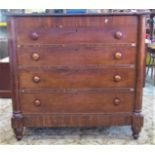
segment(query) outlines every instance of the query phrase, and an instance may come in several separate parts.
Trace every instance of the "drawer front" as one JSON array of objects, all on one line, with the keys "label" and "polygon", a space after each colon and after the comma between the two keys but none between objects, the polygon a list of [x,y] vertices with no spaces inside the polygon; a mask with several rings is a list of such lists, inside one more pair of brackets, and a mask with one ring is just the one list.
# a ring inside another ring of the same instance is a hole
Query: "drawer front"
[{"label": "drawer front", "polygon": [[48,71],[37,70],[37,68],[34,69],[34,71],[26,70],[25,68],[25,71],[20,71],[19,75],[20,83],[20,88],[85,88],[89,87],[93,88],[102,87],[134,87],[135,75],[135,70],[132,68],[121,68],[109,67],[111,68],[91,69],[81,69],[64,69],[66,68],[52,70]]},{"label": "drawer front", "polygon": [[66,93],[41,93],[21,94],[20,97],[20,101],[23,113],[74,113],[103,113],[124,112],[132,112],[133,107],[134,95],[133,93],[129,92],[122,92],[116,91],[118,92],[86,92]]},{"label": "drawer front", "polygon": [[137,17],[135,16],[117,16],[115,17],[111,16],[107,17],[99,16],[101,17],[41,17],[43,18],[37,17],[30,17],[24,18],[20,17],[16,18],[16,27],[17,43],[20,44],[41,44],[64,43],[95,43],[93,42],[101,43],[105,42],[106,43],[124,43],[129,42],[133,43],[137,42]]},{"label": "drawer front", "polygon": [[18,49],[18,61],[20,66],[41,66],[45,65],[50,66],[70,66],[91,65],[103,65],[107,64],[111,65],[124,64],[135,64],[136,53],[136,49],[135,47],[123,46],[96,46],[91,45],[87,46],[88,45],[81,45],[83,46],[77,45],[72,46],[70,45],[64,46],[58,45],[60,46],[55,46],[48,48],[24,48]]}]

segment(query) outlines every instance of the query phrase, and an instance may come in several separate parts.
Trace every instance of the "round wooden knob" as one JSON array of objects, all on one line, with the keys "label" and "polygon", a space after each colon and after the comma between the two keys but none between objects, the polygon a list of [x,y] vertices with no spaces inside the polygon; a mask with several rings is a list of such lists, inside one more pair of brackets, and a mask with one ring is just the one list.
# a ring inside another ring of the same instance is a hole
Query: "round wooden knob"
[{"label": "round wooden knob", "polygon": [[34,105],[38,107],[41,106],[41,101],[39,99],[35,99],[34,101]]},{"label": "round wooden knob", "polygon": [[31,38],[34,40],[38,40],[39,36],[36,32],[34,32],[31,34]]},{"label": "round wooden knob", "polygon": [[116,52],[114,57],[116,58],[114,59],[120,60],[122,57],[122,53],[118,52]]},{"label": "round wooden knob", "polygon": [[38,53],[33,53],[32,55],[32,59],[36,61],[39,60],[40,57]]},{"label": "round wooden knob", "polygon": [[63,25],[59,25],[59,28],[62,29],[63,27]]},{"label": "round wooden knob", "polygon": [[122,79],[120,75],[115,75],[114,78],[115,83],[116,82],[120,82]]},{"label": "round wooden knob", "polygon": [[39,83],[40,81],[40,77],[36,76],[35,77],[34,75],[33,80],[35,83]]},{"label": "round wooden knob", "polygon": [[118,31],[115,33],[115,38],[117,39],[121,39],[123,35],[122,32]]},{"label": "round wooden knob", "polygon": [[113,101],[114,105],[116,105],[116,106],[120,104],[121,102],[122,101],[118,98],[115,98]]}]

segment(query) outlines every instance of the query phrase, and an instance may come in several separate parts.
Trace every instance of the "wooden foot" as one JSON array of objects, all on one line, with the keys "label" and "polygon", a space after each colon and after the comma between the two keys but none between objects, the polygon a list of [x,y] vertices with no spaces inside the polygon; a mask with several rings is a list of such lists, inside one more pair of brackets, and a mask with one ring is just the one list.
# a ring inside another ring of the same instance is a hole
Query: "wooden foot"
[{"label": "wooden foot", "polygon": [[134,139],[138,139],[139,138],[139,134],[141,130],[141,127],[136,126],[138,127],[134,126],[132,126],[132,134]]},{"label": "wooden foot", "polygon": [[22,139],[23,135],[23,132],[24,128],[22,127],[18,128],[15,128],[13,129],[15,134],[16,138],[18,141]]},{"label": "wooden foot", "polygon": [[139,113],[135,113],[134,117],[133,115],[132,129],[132,134],[134,139],[138,139],[139,135],[140,132],[143,125],[143,116]]},{"label": "wooden foot", "polygon": [[23,136],[24,125],[23,122],[23,116],[21,112],[19,111],[15,111],[13,112],[12,123],[12,127],[13,129],[17,140],[21,140]]}]

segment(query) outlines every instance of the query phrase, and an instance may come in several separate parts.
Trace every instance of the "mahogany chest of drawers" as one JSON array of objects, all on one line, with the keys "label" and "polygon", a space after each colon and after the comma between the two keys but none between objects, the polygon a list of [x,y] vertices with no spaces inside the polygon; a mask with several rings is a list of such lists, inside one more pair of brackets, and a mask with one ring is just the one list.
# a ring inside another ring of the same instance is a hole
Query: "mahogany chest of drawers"
[{"label": "mahogany chest of drawers", "polygon": [[138,135],[143,124],[143,117],[141,114],[144,60],[145,56],[144,51],[145,23],[145,16],[142,14],[107,14],[93,15],[89,14],[83,15],[13,15],[9,17],[9,38],[10,60],[12,90],[13,110],[12,125],[17,139],[21,140],[24,127],[92,127],[118,125],[131,125],[134,138],[138,138]]}]

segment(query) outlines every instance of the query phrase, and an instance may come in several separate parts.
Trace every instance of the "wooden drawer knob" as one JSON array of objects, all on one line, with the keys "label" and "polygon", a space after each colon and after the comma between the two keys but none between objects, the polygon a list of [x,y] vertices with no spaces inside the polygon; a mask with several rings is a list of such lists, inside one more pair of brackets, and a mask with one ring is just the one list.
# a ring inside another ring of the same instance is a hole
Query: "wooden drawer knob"
[{"label": "wooden drawer knob", "polygon": [[118,98],[115,98],[113,101],[114,105],[116,105],[116,106],[120,104],[121,102],[122,101]]},{"label": "wooden drawer knob", "polygon": [[33,80],[35,83],[39,83],[40,81],[40,77],[39,76],[35,76],[34,75]]},{"label": "wooden drawer knob", "polygon": [[63,25],[59,25],[59,28],[62,29],[63,27]]},{"label": "wooden drawer knob", "polygon": [[118,52],[116,52],[114,57],[116,58],[114,59],[120,60],[122,57],[122,53]]},{"label": "wooden drawer knob", "polygon": [[39,99],[35,99],[34,101],[34,105],[38,107],[41,106],[41,101]]},{"label": "wooden drawer knob", "polygon": [[36,61],[38,61],[40,57],[41,56],[37,53],[33,53],[32,55],[32,59]]},{"label": "wooden drawer knob", "polygon": [[120,75],[115,75],[114,78],[115,83],[116,82],[120,82],[122,79]]},{"label": "wooden drawer knob", "polygon": [[34,32],[31,34],[31,38],[34,40],[38,40],[39,36],[36,32]]},{"label": "wooden drawer knob", "polygon": [[115,33],[115,38],[117,39],[121,39],[123,35],[122,32],[118,31]]}]

